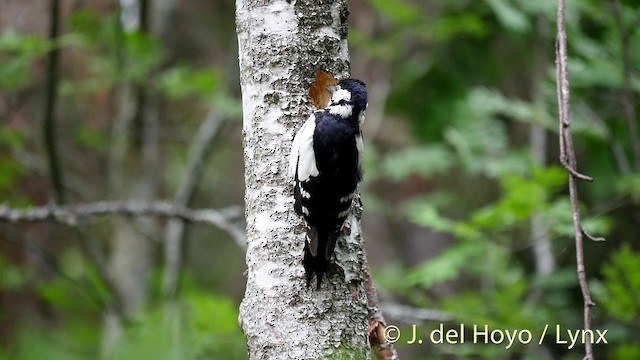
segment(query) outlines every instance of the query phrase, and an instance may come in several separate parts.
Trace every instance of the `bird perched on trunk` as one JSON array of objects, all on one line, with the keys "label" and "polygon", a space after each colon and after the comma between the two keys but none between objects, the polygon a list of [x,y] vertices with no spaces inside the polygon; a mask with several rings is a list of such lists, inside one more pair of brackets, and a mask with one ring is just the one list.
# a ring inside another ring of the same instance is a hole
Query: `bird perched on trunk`
[{"label": "bird perched on trunk", "polygon": [[327,271],[334,252],[335,245],[348,214],[362,176],[361,164],[362,140],[361,127],[367,105],[367,91],[364,83],[356,79],[343,79],[334,86],[327,87],[331,97],[327,106],[314,111],[295,136],[292,146],[289,161],[289,176],[295,180],[294,192],[295,202],[294,207],[296,212],[304,217],[307,227],[307,237],[305,242],[303,263],[308,287],[315,272],[317,280],[317,286],[319,290],[323,276]]}]

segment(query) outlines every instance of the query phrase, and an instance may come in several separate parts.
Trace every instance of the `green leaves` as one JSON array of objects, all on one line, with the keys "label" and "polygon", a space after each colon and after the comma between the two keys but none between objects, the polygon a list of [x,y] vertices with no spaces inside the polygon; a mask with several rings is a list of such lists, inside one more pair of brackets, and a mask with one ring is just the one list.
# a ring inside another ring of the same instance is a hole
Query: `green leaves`
[{"label": "green leaves", "polygon": [[513,1],[505,0],[487,0],[487,2],[502,25],[508,29],[517,32],[524,32],[530,29],[529,20],[525,14],[517,8],[517,4],[512,4]]},{"label": "green leaves", "polygon": [[408,272],[405,282],[410,286],[420,285],[422,287],[428,288],[437,283],[457,278],[462,270],[467,268],[469,261],[484,251],[484,247],[480,243],[469,242],[445,249],[442,253],[432,259],[426,261]]},{"label": "green leaves", "polygon": [[388,154],[384,159],[381,165],[382,172],[386,177],[392,181],[401,181],[406,179],[413,174],[422,176],[426,178],[445,173],[453,166],[453,158],[451,152],[445,147],[440,145],[430,146],[412,147],[399,151]]},{"label": "green leaves", "polygon": [[620,177],[617,182],[616,187],[617,192],[623,196],[627,196],[636,204],[640,204],[640,174],[635,173]]},{"label": "green leaves", "polygon": [[7,149],[10,151],[22,149],[25,145],[25,138],[21,132],[8,127],[0,126],[0,198],[9,199],[16,197],[10,195],[20,178],[26,174],[25,166],[1,150]]},{"label": "green leaves", "polygon": [[8,262],[6,258],[0,254],[0,291],[8,291],[17,290],[24,284],[26,280],[23,272],[19,267]]},{"label": "green leaves", "polygon": [[12,91],[16,91],[25,87],[31,79],[31,70],[32,62],[46,54],[52,46],[46,40],[41,37],[34,35],[27,35],[21,34],[11,31],[0,33],[0,90]]},{"label": "green leaves", "polygon": [[550,167],[545,169],[537,168],[532,168],[532,179],[527,179],[517,175],[507,176],[501,179],[502,197],[495,203],[477,211],[472,217],[472,223],[479,226],[487,228],[505,229],[527,220],[537,211],[545,211],[548,198],[566,181],[566,176],[563,170],[557,167]]},{"label": "green leaves", "polygon": [[413,4],[404,0],[372,0],[371,4],[379,11],[390,18],[394,21],[403,24],[408,24],[413,23],[421,19],[422,10],[420,8]]},{"label": "green leaves", "polygon": [[618,319],[627,322],[638,321],[640,318],[640,253],[632,250],[629,243],[625,243],[612,257],[610,262],[604,266],[602,271],[604,276],[600,291],[597,291],[598,296],[601,300],[600,304],[609,312]]},{"label": "green leaves", "polygon": [[183,99],[192,96],[197,95],[201,96],[206,95],[211,95],[218,88],[220,81],[220,74],[214,69],[194,69],[186,65],[180,65],[166,71],[162,76],[160,80],[160,85],[164,92],[172,99]]}]

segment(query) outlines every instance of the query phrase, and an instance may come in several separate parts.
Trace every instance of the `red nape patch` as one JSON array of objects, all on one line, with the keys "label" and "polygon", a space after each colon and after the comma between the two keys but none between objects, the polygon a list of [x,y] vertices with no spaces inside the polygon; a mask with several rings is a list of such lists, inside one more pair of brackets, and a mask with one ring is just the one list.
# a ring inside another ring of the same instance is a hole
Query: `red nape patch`
[{"label": "red nape patch", "polygon": [[315,81],[311,85],[308,92],[310,99],[311,97],[312,102],[317,109],[325,108],[328,104],[331,98],[331,94],[326,88],[329,86],[336,86],[337,82],[333,76],[327,73],[322,70],[318,69],[316,73]]}]

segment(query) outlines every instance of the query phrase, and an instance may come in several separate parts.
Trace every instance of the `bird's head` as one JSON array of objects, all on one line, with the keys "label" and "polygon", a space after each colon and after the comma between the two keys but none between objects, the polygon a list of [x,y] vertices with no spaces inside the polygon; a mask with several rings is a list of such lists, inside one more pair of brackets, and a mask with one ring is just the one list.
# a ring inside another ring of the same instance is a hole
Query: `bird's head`
[{"label": "bird's head", "polygon": [[357,113],[366,109],[367,105],[367,92],[365,83],[360,80],[349,78],[348,79],[344,79],[338,82],[337,86],[327,88],[332,94],[329,106],[330,105],[352,105]]}]

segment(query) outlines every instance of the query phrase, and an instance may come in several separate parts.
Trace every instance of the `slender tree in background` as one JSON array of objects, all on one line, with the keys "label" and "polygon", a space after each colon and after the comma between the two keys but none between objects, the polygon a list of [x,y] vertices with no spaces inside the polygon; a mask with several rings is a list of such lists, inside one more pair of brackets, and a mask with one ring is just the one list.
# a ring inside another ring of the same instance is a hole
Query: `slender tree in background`
[{"label": "slender tree in background", "polygon": [[236,4],[240,67],[240,78],[242,89],[246,194],[247,246],[246,262],[248,267],[246,292],[240,308],[240,322],[247,339],[250,359],[314,359],[332,357],[361,359],[367,357],[367,302],[362,275],[364,258],[359,220],[353,215],[347,220],[351,226],[351,234],[337,242],[335,266],[319,291],[306,289],[302,259],[305,234],[301,219],[294,213],[292,186],[286,174],[289,148],[295,132],[307,118],[311,110],[307,97],[307,90],[317,69],[321,68],[343,79],[348,74],[347,23],[348,8],[345,0],[323,2],[278,0],[266,3],[253,0],[238,0]]}]

